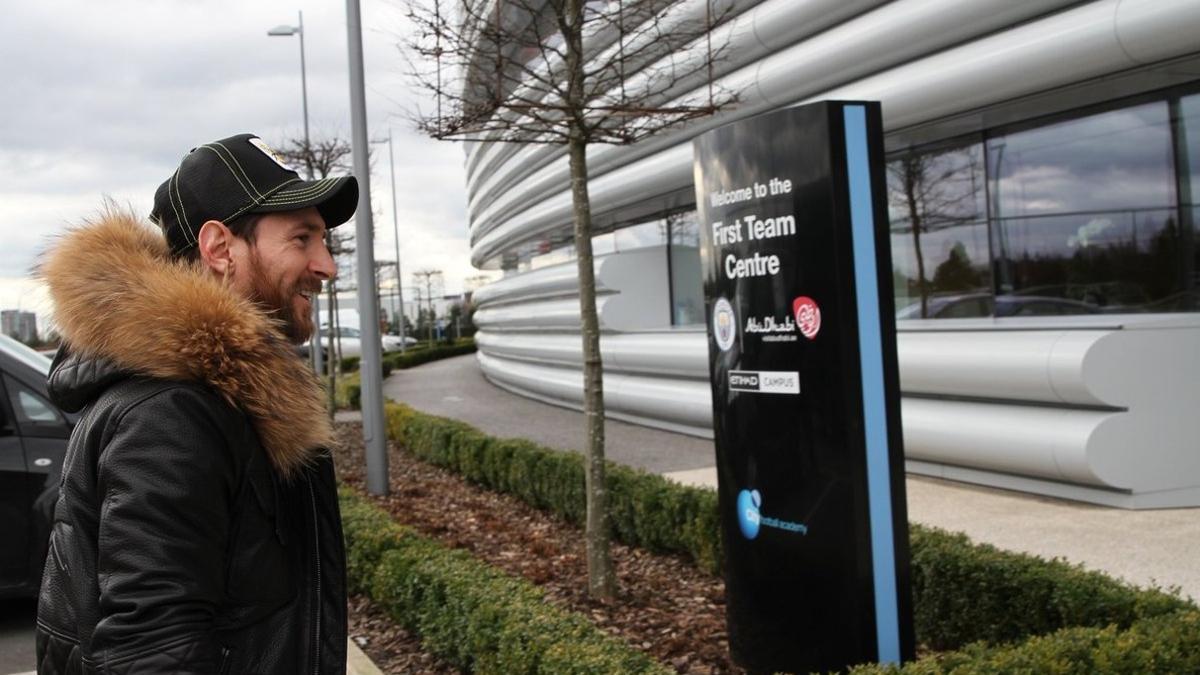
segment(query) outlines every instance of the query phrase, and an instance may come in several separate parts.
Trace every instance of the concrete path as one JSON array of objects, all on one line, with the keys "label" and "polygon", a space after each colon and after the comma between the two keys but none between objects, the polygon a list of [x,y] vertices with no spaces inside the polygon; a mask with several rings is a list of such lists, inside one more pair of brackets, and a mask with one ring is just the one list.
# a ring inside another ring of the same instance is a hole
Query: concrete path
[{"label": "concrete path", "polygon": [[[1185,595],[1200,599],[1200,509],[1127,511],[911,475],[906,482],[910,520],[968,534],[972,539],[1010,550],[1027,552],[1046,557],[1060,557],[1141,585],[1179,586]],[[577,450],[583,447],[584,430],[582,413],[517,396],[487,382],[472,354],[395,372],[384,383],[384,395],[429,413],[460,419],[492,435],[527,438],[551,447]],[[716,486],[714,451],[711,441],[610,420],[606,424],[608,458],[662,474],[684,483]]]},{"label": "concrete path", "polygon": [[[437,415],[460,419],[494,436],[527,438],[551,447],[581,451],[585,446],[585,433],[582,413],[518,396],[491,384],[482,375],[472,354],[428,363],[412,369],[395,371],[384,383],[384,397],[404,402],[420,410]],[[713,441],[658,430],[608,419],[605,426],[607,457],[611,460],[657,473],[664,473],[712,467],[714,463]]]}]

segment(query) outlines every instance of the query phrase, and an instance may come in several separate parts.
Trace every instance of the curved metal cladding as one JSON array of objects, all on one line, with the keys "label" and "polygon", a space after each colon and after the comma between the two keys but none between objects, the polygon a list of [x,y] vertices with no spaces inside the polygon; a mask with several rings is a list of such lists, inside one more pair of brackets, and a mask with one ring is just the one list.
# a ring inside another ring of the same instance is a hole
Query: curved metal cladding
[{"label": "curved metal cladding", "polygon": [[[1200,3],[1188,0],[1027,0],[894,0],[764,0],[756,4],[731,3],[740,14],[722,33],[732,57],[718,73],[722,85],[741,95],[735,110],[629,147],[595,146],[589,149],[590,193],[598,217],[640,207],[648,214],[669,195],[687,194],[692,184],[692,136],[734,119],[822,98],[881,100],[886,130],[894,140],[941,123],[963,132],[980,132],[1005,106],[1200,53]],[[905,441],[911,471],[1132,507],[1200,504],[1200,454],[1193,452],[1200,429],[1200,361],[1200,315],[1115,315],[1103,317],[1061,317],[1030,323],[1016,319],[901,322],[899,337]],[[672,328],[665,248],[657,247],[599,257],[596,262],[607,406],[613,417],[703,436],[712,435],[704,327]],[[574,262],[510,275],[476,293],[480,367],[491,381],[519,393],[566,406],[581,406],[578,296]],[[561,147],[477,143],[469,150],[472,263],[491,266],[570,230],[571,207],[567,163]],[[685,101],[688,91],[670,93]]]}]

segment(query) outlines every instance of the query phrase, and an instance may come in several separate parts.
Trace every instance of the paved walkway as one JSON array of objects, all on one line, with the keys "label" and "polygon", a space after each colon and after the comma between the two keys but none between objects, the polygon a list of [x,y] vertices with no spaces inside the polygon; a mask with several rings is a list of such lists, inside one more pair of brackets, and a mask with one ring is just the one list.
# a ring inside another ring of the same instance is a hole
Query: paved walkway
[{"label": "paved walkway", "polygon": [[[910,475],[906,483],[910,520],[968,534],[971,538],[1011,550],[1023,551],[1047,557],[1060,557],[1141,585],[1179,586],[1187,596],[1200,598],[1200,509],[1133,511],[1108,508]],[[429,413],[463,420],[492,435],[528,438],[548,446],[578,450],[585,445],[582,413],[517,396],[487,382],[472,355],[467,355],[396,372],[384,382],[384,395]],[[612,460],[664,474],[685,483],[715,485],[714,451],[711,441],[609,420],[606,424],[607,456]]]}]

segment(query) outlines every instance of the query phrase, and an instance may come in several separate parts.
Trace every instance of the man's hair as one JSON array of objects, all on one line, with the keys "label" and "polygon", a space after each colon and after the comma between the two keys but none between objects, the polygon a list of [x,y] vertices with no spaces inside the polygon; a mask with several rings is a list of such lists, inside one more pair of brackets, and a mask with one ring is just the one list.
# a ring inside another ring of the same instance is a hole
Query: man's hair
[{"label": "man's hair", "polygon": [[[234,235],[244,240],[252,246],[255,242],[255,236],[258,223],[266,214],[260,213],[248,213],[233,219],[225,224]],[[176,254],[176,259],[193,263],[200,262],[201,256],[198,243]]]}]

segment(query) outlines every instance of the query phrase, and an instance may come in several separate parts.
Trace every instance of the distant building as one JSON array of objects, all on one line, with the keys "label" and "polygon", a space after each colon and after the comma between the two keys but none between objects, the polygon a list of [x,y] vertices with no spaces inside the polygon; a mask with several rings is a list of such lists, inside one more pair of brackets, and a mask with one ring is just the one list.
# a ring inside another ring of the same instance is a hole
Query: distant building
[{"label": "distant building", "polygon": [[0,314],[0,332],[23,342],[27,343],[37,340],[36,313],[17,310],[2,310]]}]

